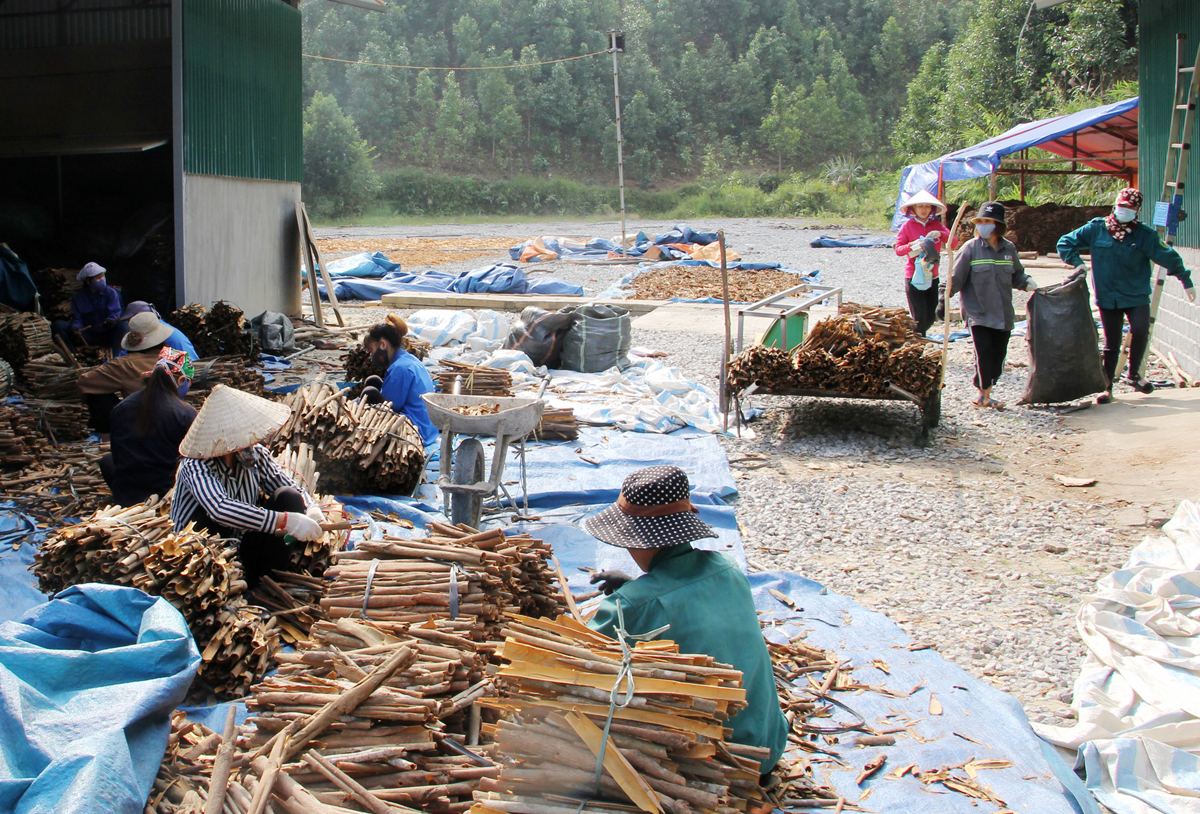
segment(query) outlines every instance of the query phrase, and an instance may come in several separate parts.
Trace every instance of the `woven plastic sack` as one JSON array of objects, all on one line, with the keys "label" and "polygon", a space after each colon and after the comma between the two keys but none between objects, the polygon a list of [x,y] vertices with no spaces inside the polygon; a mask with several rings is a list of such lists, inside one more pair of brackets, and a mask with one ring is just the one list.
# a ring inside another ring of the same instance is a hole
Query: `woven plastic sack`
[{"label": "woven plastic sack", "polygon": [[564,336],[560,363],[563,368],[586,373],[596,373],[615,367],[624,370],[631,365],[628,356],[631,345],[631,318],[628,310],[615,306],[593,304],[561,309],[559,313],[570,313],[572,318],[571,325]]},{"label": "woven plastic sack", "polygon": [[559,367],[564,337],[572,323],[572,317],[567,308],[557,312],[550,312],[536,306],[529,306],[522,311],[520,323],[513,327],[504,345],[504,349],[514,349],[525,353],[536,366]]},{"label": "woven plastic sack", "polygon": [[1021,404],[1044,404],[1068,402],[1106,390],[1108,383],[1103,370],[1097,330],[1090,306],[1090,294],[1085,275],[1076,273],[1061,284],[1040,289],[1029,299],[1027,339],[1031,354],[1030,373]]},{"label": "woven plastic sack", "polygon": [[290,319],[284,314],[271,311],[266,311],[251,319],[249,325],[249,331],[258,341],[261,350],[266,353],[276,355],[283,353],[290,353],[295,351],[294,330]]}]

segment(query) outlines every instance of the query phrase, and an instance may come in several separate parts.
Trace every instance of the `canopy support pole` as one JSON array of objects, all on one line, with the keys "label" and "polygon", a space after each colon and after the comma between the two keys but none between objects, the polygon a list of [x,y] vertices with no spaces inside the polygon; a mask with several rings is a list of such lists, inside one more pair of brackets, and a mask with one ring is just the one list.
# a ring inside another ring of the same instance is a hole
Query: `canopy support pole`
[{"label": "canopy support pole", "polygon": [[620,210],[621,214],[621,255],[625,257],[627,252],[626,233],[626,215],[622,125],[618,72],[618,65],[617,54],[623,51],[623,34],[613,29],[610,33],[610,46],[609,50],[612,55],[614,87],[614,97],[616,121],[617,154],[618,164]]}]

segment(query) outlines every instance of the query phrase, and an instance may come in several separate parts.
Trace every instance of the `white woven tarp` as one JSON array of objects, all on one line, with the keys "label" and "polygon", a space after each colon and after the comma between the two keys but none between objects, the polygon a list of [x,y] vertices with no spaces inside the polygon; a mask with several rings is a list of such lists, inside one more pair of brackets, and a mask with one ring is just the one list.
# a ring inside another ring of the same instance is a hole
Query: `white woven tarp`
[{"label": "white woven tarp", "polygon": [[1074,727],[1033,726],[1040,736],[1063,749],[1078,751],[1078,762],[1086,769],[1087,785],[1102,804],[1118,814],[1200,814],[1200,507],[1185,500],[1159,536],[1148,538],[1132,551],[1126,567],[1102,579],[1077,616],[1077,626],[1089,651],[1076,684],[1074,705],[1079,721]]}]

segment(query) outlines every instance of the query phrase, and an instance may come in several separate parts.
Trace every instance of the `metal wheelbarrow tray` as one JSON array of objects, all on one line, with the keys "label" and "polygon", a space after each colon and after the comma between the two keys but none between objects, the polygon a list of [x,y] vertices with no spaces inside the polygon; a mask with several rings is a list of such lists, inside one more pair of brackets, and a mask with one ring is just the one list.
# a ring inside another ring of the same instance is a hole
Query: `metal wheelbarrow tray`
[{"label": "metal wheelbarrow tray", "polygon": [[[536,429],[541,419],[544,402],[531,398],[458,395],[443,393],[423,394],[431,421],[442,433],[438,483],[452,521],[475,527],[479,523],[484,498],[503,491],[515,508],[517,504],[501,482],[509,443],[521,441]],[[484,479],[484,446],[474,437],[466,439],[454,450],[454,435],[492,437],[496,439],[490,476]],[[498,412],[475,416],[456,412],[456,407],[496,406]],[[524,459],[522,455],[522,486],[524,490]]]}]

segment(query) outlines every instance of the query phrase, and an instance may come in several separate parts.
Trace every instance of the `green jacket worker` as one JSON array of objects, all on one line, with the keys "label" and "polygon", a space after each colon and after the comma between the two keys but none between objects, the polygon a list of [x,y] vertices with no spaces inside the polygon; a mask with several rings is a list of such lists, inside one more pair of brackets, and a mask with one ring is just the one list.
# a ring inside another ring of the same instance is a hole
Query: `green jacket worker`
[{"label": "green jacket worker", "polygon": [[761,764],[762,774],[770,773],[786,748],[789,728],[780,707],[771,660],[761,631],[748,580],[735,563],[723,553],[693,549],[691,541],[717,536],[710,526],[699,520],[691,503],[687,475],[676,466],[652,466],[637,471],[626,478],[617,503],[584,520],[584,530],[606,543],[627,549],[645,575],[633,580],[611,571],[598,575],[612,591],[600,605],[589,626],[603,634],[615,637],[619,601],[627,633],[637,635],[670,625],[662,637],[676,642],[683,653],[702,653],[742,671],[748,705],[727,722],[734,743],[770,749],[770,757]]},{"label": "green jacket worker", "polygon": [[1109,390],[1096,400],[1100,403],[1111,402],[1111,384],[1121,372],[1116,369],[1123,337],[1123,325],[1127,318],[1130,326],[1130,344],[1128,384],[1142,393],[1153,393],[1154,386],[1139,374],[1148,344],[1151,321],[1150,311],[1152,263],[1163,266],[1169,275],[1180,279],[1188,302],[1195,302],[1196,296],[1190,274],[1178,252],[1163,243],[1155,229],[1136,218],[1144,196],[1137,188],[1127,187],[1117,193],[1112,213],[1102,218],[1096,218],[1058,240],[1057,249],[1061,260],[1087,273],[1080,256],[1081,249],[1090,248],[1096,303],[1099,309],[1105,338],[1104,369],[1110,383]]}]

